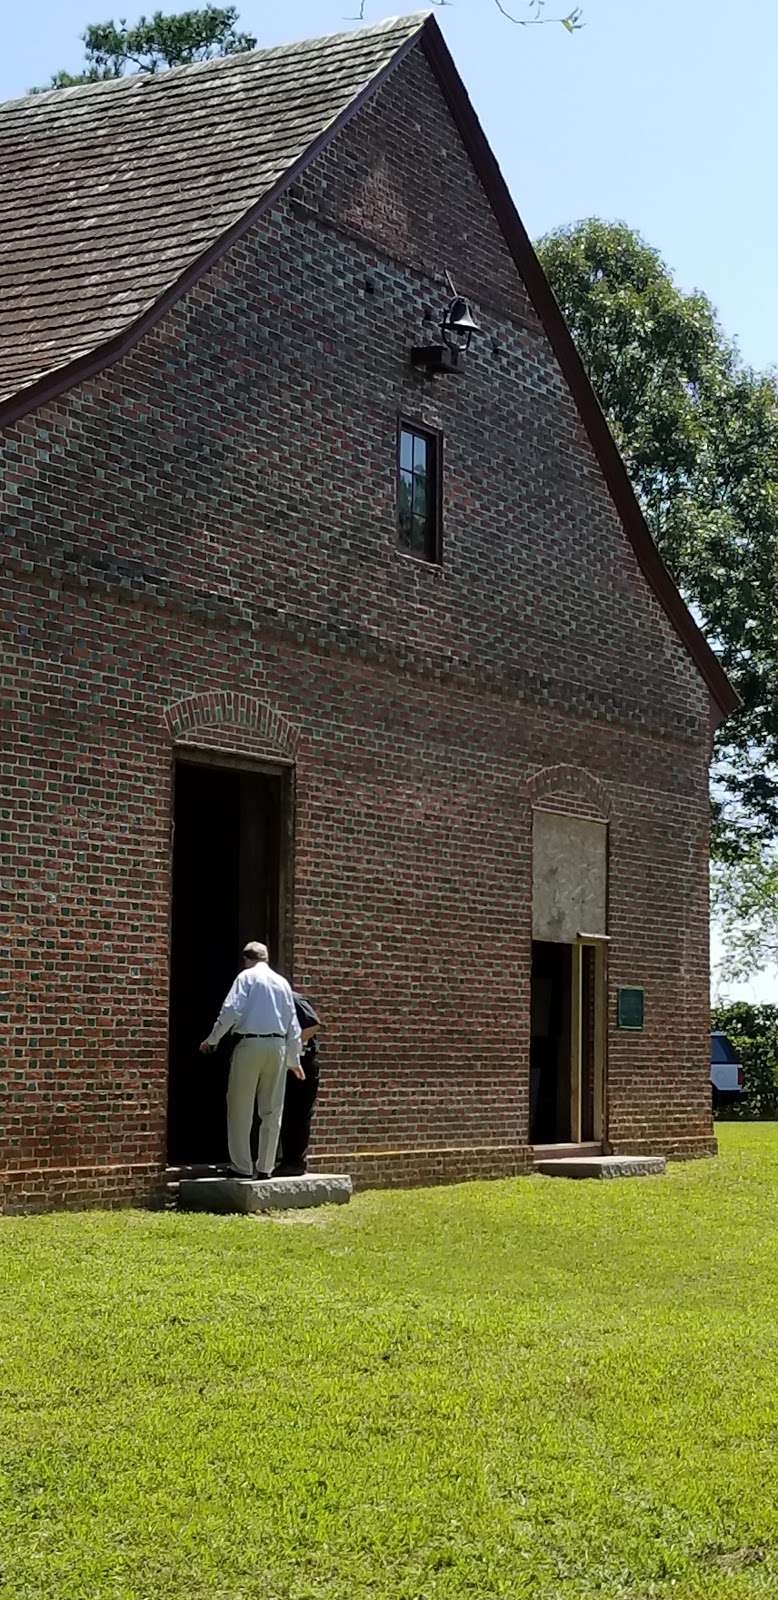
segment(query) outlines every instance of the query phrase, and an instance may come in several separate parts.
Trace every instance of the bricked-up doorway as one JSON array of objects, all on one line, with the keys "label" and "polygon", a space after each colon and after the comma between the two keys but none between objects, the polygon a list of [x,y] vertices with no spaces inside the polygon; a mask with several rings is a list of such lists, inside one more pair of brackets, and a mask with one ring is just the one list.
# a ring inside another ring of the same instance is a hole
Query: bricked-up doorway
[{"label": "bricked-up doorway", "polygon": [[200,1056],[197,1046],[211,1028],[228,988],[241,967],[240,949],[251,937],[268,943],[272,963],[287,966],[289,952],[286,907],[291,818],[291,774],[289,769],[245,767],[189,757],[176,762],[174,800],[169,1047],[168,1160],[176,1165],[221,1162],[227,1159],[225,1102],[230,1046],[225,1040],[211,1056]]},{"label": "bricked-up doorway", "polygon": [[602,1140],[604,1128],[605,1042],[608,832],[605,821],[540,807],[533,811],[533,865],[530,1093],[530,1141],[534,1144],[575,1144]]}]

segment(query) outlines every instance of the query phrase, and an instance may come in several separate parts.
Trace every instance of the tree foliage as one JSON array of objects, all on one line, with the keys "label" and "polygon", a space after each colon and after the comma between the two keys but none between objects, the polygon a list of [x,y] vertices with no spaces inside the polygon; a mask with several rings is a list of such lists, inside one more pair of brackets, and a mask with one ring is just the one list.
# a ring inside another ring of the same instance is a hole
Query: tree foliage
[{"label": "tree foliage", "polygon": [[748,979],[755,973],[778,962],[778,848],[761,848],[756,841],[752,841],[747,851],[740,856],[714,864],[712,904],[719,921],[726,954],[722,967],[724,975],[731,980]]},{"label": "tree foliage", "polygon": [[128,26],[125,19],[89,25],[82,37],[85,48],[86,66],[78,75],[60,71],[53,75],[49,87],[59,88],[123,76],[126,70],[151,73],[174,66],[242,52],[255,48],[256,38],[237,31],[238,12],[235,6],[221,7],[208,4],[205,8],[168,16],[159,11],[149,18],[141,16],[136,24]]},{"label": "tree foliage", "polygon": [[718,857],[731,860],[759,851],[778,829],[778,476],[778,393],[774,376],[747,369],[723,333],[709,300],[700,292],[684,293],[677,287],[660,256],[626,225],[592,219],[552,233],[539,244],[540,256],[623,455],[659,550],[742,696],[743,708],[719,730],[714,769],[715,840]]}]

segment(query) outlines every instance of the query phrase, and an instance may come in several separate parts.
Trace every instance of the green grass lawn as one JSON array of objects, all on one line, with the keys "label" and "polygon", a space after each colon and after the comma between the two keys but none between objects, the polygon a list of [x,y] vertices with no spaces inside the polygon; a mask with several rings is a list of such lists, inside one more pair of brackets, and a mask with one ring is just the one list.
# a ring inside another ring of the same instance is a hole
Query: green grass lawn
[{"label": "green grass lawn", "polygon": [[361,1194],[349,1206],[283,1220],[130,1213],[89,1213],[0,1221],[0,1597],[7,1600],[411,1600],[702,1597],[711,1600],[778,1594],[778,1125],[721,1126],[722,1159],[674,1167],[666,1178],[598,1185],[531,1179],[423,1191]]}]

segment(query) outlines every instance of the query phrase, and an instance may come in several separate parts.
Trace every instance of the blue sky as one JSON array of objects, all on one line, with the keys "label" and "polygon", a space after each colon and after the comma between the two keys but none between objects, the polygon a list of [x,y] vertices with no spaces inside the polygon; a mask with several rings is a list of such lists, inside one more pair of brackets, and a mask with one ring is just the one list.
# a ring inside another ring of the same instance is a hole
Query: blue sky
[{"label": "blue sky", "polygon": [[[661,250],[683,286],[703,288],[717,305],[725,328],[738,339],[744,358],[757,366],[778,365],[778,299],[774,291],[778,246],[778,213],[773,198],[778,33],[775,0],[609,0],[583,0],[587,28],[570,38],[559,26],[531,29],[516,28],[499,16],[493,0],[455,0],[436,13],[530,234],[588,215],[625,219]],[[143,0],[27,0],[23,6],[8,6],[3,22],[0,99],[20,94],[62,65],[76,69],[82,56],[79,35],[88,21],[125,13],[131,21],[143,7]],[[338,30],[359,7],[354,0],[242,0],[241,21],[263,43]],[[394,0],[365,0],[369,18],[423,7]],[[145,11],[187,9],[187,0],[147,0]]]}]

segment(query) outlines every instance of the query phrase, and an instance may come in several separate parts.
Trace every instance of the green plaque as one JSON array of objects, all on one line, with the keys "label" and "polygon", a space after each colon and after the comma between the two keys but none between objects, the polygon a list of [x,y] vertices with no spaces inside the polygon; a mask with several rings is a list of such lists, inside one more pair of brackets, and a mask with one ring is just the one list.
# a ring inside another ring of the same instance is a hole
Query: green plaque
[{"label": "green plaque", "polygon": [[644,1029],[644,989],[639,987],[622,987],[617,990],[617,1026],[621,1029],[640,1031]]}]

